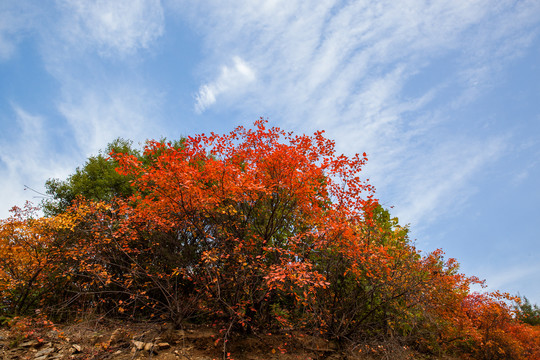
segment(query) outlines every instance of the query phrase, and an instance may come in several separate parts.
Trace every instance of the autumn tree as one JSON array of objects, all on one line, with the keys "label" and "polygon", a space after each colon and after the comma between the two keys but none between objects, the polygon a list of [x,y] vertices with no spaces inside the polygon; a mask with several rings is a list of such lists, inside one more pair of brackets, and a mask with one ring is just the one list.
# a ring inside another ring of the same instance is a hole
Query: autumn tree
[{"label": "autumn tree", "polygon": [[74,173],[65,180],[54,178],[48,179],[45,184],[46,192],[49,197],[45,198],[42,203],[43,209],[46,215],[51,216],[59,214],[66,211],[67,209],[78,196],[93,200],[109,201],[116,197],[129,197],[132,193],[132,189],[129,178],[121,175],[116,172],[117,163],[107,155],[112,151],[115,151],[140,156],[137,150],[132,148],[132,142],[124,139],[118,138],[107,146],[106,150],[94,156],[90,156],[82,167],[76,169]]},{"label": "autumn tree", "polygon": [[13,315],[27,314],[30,310],[58,304],[62,300],[57,296],[65,283],[65,274],[63,250],[64,237],[72,228],[73,222],[69,214],[46,218],[37,217],[37,209],[28,203],[22,208],[13,208],[10,217],[0,221],[0,292],[1,310],[4,314]]},{"label": "autumn tree", "polygon": [[119,140],[109,146],[106,152],[91,158],[66,181],[48,180],[47,189],[52,198],[43,202],[47,217],[40,217],[30,208],[14,210],[13,216],[0,222],[0,298],[3,314],[23,314],[37,308],[60,318],[63,313],[93,311],[114,316],[144,319],[167,319],[182,327],[186,321],[221,324],[224,338],[232,332],[255,332],[263,330],[299,330],[354,346],[367,341],[384,341],[438,356],[450,354],[467,359],[523,359],[539,357],[540,330],[531,324],[537,309],[525,301],[516,309],[509,304],[518,299],[498,292],[472,293],[471,286],[483,282],[460,273],[456,259],[445,259],[442,249],[423,255],[410,241],[407,229],[374,199],[374,188],[360,177],[367,154],[348,156],[336,154],[334,143],[318,131],[311,136],[298,135],[270,126],[262,118],[251,128],[238,127],[228,134],[194,135],[178,141],[147,141],[142,151],[134,150],[129,141]]},{"label": "autumn tree", "polygon": [[[78,167],[67,179],[63,180],[55,178],[48,179],[45,184],[47,197],[42,201],[43,212],[49,217],[66,211],[71,204],[75,201],[77,197],[82,197],[88,200],[111,202],[115,198],[126,198],[133,194],[130,177],[123,176],[116,171],[118,164],[116,160],[110,157],[111,152],[127,154],[137,157],[145,164],[150,164],[153,160],[150,156],[144,156],[139,149],[135,148],[132,141],[121,138],[117,138],[96,155],[90,156],[82,167]],[[169,141],[165,138],[161,138],[158,143],[169,143],[174,149],[182,146],[183,139]]]},{"label": "autumn tree", "polygon": [[149,164],[130,154],[113,154],[114,159],[120,163],[122,174],[134,178],[133,185],[137,190],[130,199],[130,222],[144,228],[144,232],[136,231],[131,234],[155,250],[166,248],[168,253],[159,266],[159,276],[174,276],[190,283],[186,288],[197,288],[205,295],[200,308],[216,310],[236,325],[247,328],[262,322],[285,320],[279,314],[292,308],[315,288],[327,286],[323,275],[315,269],[310,255],[327,244],[327,235],[337,220],[349,217],[361,222],[371,201],[371,186],[362,182],[357,175],[365,161],[363,157],[335,156],[333,142],[325,139],[320,131],[312,137],[292,135],[277,128],[267,129],[263,120],[257,122],[255,130],[239,128],[227,135],[217,135],[188,137],[180,148],[158,142],[148,142],[143,155],[154,160]]},{"label": "autumn tree", "polygon": [[528,297],[522,296],[519,301],[517,301],[515,306],[517,313],[517,317],[522,321],[531,325],[535,326],[540,325],[540,308],[537,304],[533,304],[526,298]]}]

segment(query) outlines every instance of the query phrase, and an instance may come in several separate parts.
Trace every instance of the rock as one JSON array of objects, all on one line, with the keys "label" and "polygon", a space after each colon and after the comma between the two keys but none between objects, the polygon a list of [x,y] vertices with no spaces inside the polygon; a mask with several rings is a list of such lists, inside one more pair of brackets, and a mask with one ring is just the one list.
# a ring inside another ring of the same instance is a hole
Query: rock
[{"label": "rock", "polygon": [[132,341],[133,344],[137,350],[143,350],[145,346],[145,343],[141,341],[133,340]]},{"label": "rock", "polygon": [[38,351],[34,356],[34,360],[45,360],[56,350],[52,347],[49,347]]},{"label": "rock", "polygon": [[40,344],[39,342],[35,340],[30,340],[32,341],[28,341],[19,345],[19,347],[34,347],[39,345]]},{"label": "rock", "polygon": [[97,344],[106,342],[106,336],[102,334],[100,335],[96,333],[92,337],[92,344],[95,345]]},{"label": "rock", "polygon": [[158,349],[160,349],[161,350],[170,348],[170,344],[166,342],[161,342],[157,344]]},{"label": "rock", "polygon": [[144,346],[144,350],[150,352],[152,352],[154,348],[154,344],[152,343],[146,343]]},{"label": "rock", "polygon": [[41,357],[44,356],[46,357],[55,351],[55,348],[53,347],[49,347],[44,349],[43,349],[39,351],[35,354],[35,358]]},{"label": "rock", "polygon": [[114,344],[125,341],[127,335],[125,331],[119,328],[119,329],[114,330],[109,340],[109,344]]}]

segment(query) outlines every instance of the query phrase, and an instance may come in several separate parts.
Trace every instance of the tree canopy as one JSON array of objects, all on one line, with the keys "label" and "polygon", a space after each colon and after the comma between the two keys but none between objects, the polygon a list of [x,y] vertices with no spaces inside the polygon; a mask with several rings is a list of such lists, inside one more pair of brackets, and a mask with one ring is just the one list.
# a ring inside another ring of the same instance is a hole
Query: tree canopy
[{"label": "tree canopy", "polygon": [[[525,359],[540,355],[540,329],[517,313],[510,303],[518,298],[502,293],[474,293],[470,286],[482,283],[476,278],[461,274],[456,259],[445,259],[441,250],[422,255],[410,241],[407,229],[376,201],[373,185],[360,176],[367,154],[348,156],[336,154],[334,142],[321,131],[311,136],[290,134],[259,119],[252,128],[239,127],[228,134],[196,135],[171,143],[164,140],[147,142],[142,151],[134,150],[128,140],[117,140],[106,149],[107,153],[92,157],[67,180],[49,180],[46,187],[53,198],[44,202],[47,218],[36,217],[31,208],[14,210],[13,216],[0,223],[0,292],[2,313],[24,315],[35,309],[59,319],[72,317],[87,309],[122,317],[167,319],[180,327],[187,322],[216,323],[223,327],[223,342],[231,332],[254,332],[279,329],[292,329],[330,338],[342,344],[356,345],[367,339],[387,339],[435,355],[452,354],[471,359]],[[525,300],[520,314],[536,312]]]},{"label": "tree canopy", "polygon": [[74,173],[65,180],[61,180],[55,178],[47,180],[45,184],[46,192],[49,196],[43,200],[42,204],[45,214],[49,216],[57,215],[66,211],[76,198],[80,196],[90,200],[101,201],[110,201],[116,197],[122,197],[127,198],[133,193],[129,178],[121,175],[116,170],[117,164],[115,160],[109,157],[109,153],[114,152],[130,154],[136,156],[140,156],[139,152],[132,147],[132,142],[124,139],[118,138],[107,146],[104,152],[94,156],[89,157],[82,168],[77,168]]},{"label": "tree canopy", "polygon": [[[131,140],[117,138],[112,142],[99,154],[89,157],[83,166],[79,168],[65,180],[54,178],[47,180],[45,185],[47,197],[42,201],[42,208],[47,216],[57,215],[66,211],[71,204],[80,196],[90,200],[110,202],[115,198],[127,198],[133,194],[133,189],[130,184],[131,178],[120,174],[116,171],[118,164],[116,160],[110,157],[110,153],[127,154],[137,157],[145,163],[149,163],[151,159],[143,155],[139,149],[134,148]],[[171,146],[176,149],[181,146],[183,139],[172,141]],[[159,141],[164,145],[168,140],[164,138]]]}]

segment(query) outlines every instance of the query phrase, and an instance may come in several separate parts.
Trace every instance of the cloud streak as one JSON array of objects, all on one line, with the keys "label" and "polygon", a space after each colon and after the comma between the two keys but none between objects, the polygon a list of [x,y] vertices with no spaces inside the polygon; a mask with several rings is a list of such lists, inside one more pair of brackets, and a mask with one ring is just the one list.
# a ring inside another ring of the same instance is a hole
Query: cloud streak
[{"label": "cloud streak", "polygon": [[143,140],[158,131],[159,125],[150,120],[159,113],[159,97],[149,95],[144,90],[129,86],[113,86],[102,84],[96,88],[76,91],[77,96],[66,96],[58,105],[59,112],[65,117],[73,132],[78,148],[83,149],[86,156],[95,154],[107,144],[119,136],[128,139]]},{"label": "cloud streak", "polygon": [[164,33],[164,14],[159,0],[129,0],[111,1],[101,0],[89,2],[82,0],[60,0],[59,6],[63,13],[62,28],[62,34],[71,47],[81,46],[96,50],[103,56],[123,55],[133,55],[138,50],[147,48]]},{"label": "cloud streak", "polygon": [[[32,114],[17,105],[13,105],[13,116],[5,121],[15,122],[21,131],[11,138],[3,138],[0,153],[4,193],[3,204],[19,204],[24,197],[20,191],[24,183],[39,190],[48,178],[66,176],[89,155],[94,154],[117,136],[140,140],[150,136],[159,136],[159,105],[162,94],[158,91],[150,91],[143,80],[133,75],[143,55],[147,55],[164,32],[166,22],[160,0],[104,1],[57,0],[52,7],[41,7],[24,0],[8,2],[0,13],[0,60],[13,56],[21,39],[29,33],[33,36],[47,72],[57,81],[59,88],[56,98],[51,97],[48,101],[55,107],[56,126],[63,122],[67,127],[54,133],[47,126],[53,122],[40,114]],[[60,146],[65,154],[55,153]],[[113,64],[113,72],[106,68]]]},{"label": "cloud streak", "polygon": [[11,58],[16,53],[17,45],[31,30],[37,13],[37,9],[34,4],[28,2],[23,0],[4,0],[0,5],[0,61],[5,61]]},{"label": "cloud streak", "polygon": [[237,95],[246,89],[244,88],[256,79],[255,71],[243,60],[239,57],[235,56],[232,60],[233,62],[232,66],[222,66],[220,74],[215,80],[200,87],[196,99],[195,108],[196,112],[201,113],[216,102],[217,97],[225,94],[229,94],[233,92]]},{"label": "cloud streak", "polygon": [[[61,95],[56,102],[58,110],[70,126],[77,145],[87,155],[95,153],[113,139],[119,136],[140,140],[153,133],[149,130],[160,128],[155,124],[162,95],[159,91],[150,91],[144,81],[133,75],[137,70],[138,63],[164,33],[165,23],[163,9],[159,0],[111,1],[100,0],[92,2],[77,0],[58,0],[58,8],[60,21],[53,31],[52,40],[44,40],[42,47],[48,71],[61,83]],[[109,60],[114,64],[113,71],[107,68]]]},{"label": "cloud streak", "polygon": [[[220,61],[224,54],[236,53],[257,70],[257,80],[250,92],[234,98],[233,105],[251,114],[255,103],[262,115],[303,132],[323,127],[345,152],[368,152],[371,161],[366,171],[384,198],[391,198],[406,222],[427,223],[433,220],[433,206],[438,204],[441,215],[452,207],[443,205],[450,194],[467,197],[466,183],[506,147],[499,135],[485,134],[477,136],[459,132],[446,133],[449,124],[456,122],[462,108],[473,102],[491,86],[502,66],[528,47],[538,30],[537,24],[540,19],[540,5],[534,1],[501,1],[495,6],[488,0],[440,2],[410,0],[398,2],[382,1],[375,4],[364,1],[344,2],[327,0],[315,5],[292,1],[267,1],[257,5],[249,1],[210,2],[190,8],[191,20],[205,34],[205,44],[211,55],[207,68]],[[201,86],[195,107],[201,111],[216,101],[217,90],[207,85]],[[450,149],[458,149],[459,160]],[[464,159],[466,166],[454,166]],[[486,149],[483,155],[478,155],[479,149]]]},{"label": "cloud streak", "polygon": [[[8,206],[23,205],[24,201],[30,197],[28,193],[24,193],[24,186],[26,185],[39,190],[47,178],[54,177],[63,177],[67,175],[69,170],[67,156],[52,156],[49,150],[53,145],[50,138],[45,130],[46,121],[44,117],[30,113],[14,103],[12,107],[18,135],[9,142],[9,146],[0,146],[0,177],[3,181],[2,190],[0,194],[0,203]],[[7,208],[3,208],[0,217],[7,217]]]}]

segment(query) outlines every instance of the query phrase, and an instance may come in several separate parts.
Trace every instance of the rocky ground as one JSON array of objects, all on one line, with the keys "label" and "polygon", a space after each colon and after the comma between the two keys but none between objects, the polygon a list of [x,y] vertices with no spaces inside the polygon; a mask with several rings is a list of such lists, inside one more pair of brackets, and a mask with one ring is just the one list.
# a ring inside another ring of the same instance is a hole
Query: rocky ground
[{"label": "rocky ground", "polygon": [[[103,359],[124,360],[148,359],[163,360],[183,359],[190,360],[235,359],[240,360],[271,359],[289,360],[308,359],[363,359],[388,358],[376,347],[365,346],[350,350],[346,353],[338,350],[336,345],[325,340],[301,334],[262,334],[229,338],[224,352],[222,336],[217,328],[194,326],[180,330],[173,329],[164,324],[120,323],[87,321],[52,329],[26,329],[22,332],[0,327],[0,360],[24,360],[84,359],[93,360]],[[408,351],[401,350],[399,359],[414,358]]]}]

